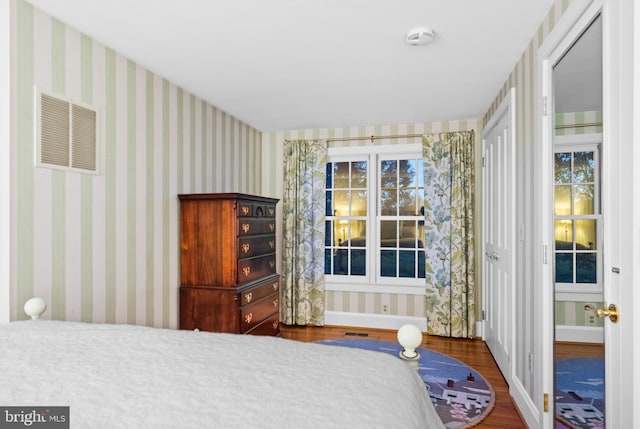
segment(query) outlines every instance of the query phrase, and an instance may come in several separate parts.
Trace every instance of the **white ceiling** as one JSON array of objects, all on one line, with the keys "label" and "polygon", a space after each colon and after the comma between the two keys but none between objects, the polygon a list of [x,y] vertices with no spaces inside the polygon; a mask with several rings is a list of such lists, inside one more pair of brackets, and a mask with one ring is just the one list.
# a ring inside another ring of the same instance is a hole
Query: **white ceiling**
[{"label": "white ceiling", "polygon": [[[37,7],[261,131],[373,125],[479,118],[484,114],[522,54],[554,0],[169,0],[28,0]],[[437,34],[431,44],[417,47],[404,44],[406,31],[418,26],[431,26]]]}]

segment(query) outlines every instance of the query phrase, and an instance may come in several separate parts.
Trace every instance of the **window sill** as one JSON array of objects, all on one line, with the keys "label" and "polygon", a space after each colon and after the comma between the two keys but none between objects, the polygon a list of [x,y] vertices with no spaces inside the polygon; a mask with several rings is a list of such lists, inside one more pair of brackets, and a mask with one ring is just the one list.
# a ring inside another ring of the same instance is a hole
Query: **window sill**
[{"label": "window sill", "polygon": [[403,284],[403,285],[360,283],[351,283],[329,280],[325,280],[325,291],[349,292],[370,293],[382,293],[402,295],[411,295],[426,296],[426,287],[424,284],[418,285],[411,285]]}]

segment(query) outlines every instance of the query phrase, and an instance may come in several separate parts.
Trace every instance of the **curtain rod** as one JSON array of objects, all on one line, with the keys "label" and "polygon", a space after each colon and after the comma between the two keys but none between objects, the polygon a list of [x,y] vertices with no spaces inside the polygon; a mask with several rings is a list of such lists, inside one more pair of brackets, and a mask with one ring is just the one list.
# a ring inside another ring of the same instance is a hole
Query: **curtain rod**
[{"label": "curtain rod", "polygon": [[385,135],[377,136],[373,135],[365,137],[356,137],[334,138],[327,138],[326,141],[328,142],[351,141],[357,141],[370,140],[372,144],[376,140],[386,139],[409,138],[416,138],[423,137],[424,133],[422,134],[416,134],[394,135]]},{"label": "curtain rod", "polygon": [[603,126],[602,122],[592,122],[594,123],[574,124],[567,124],[555,125],[554,128],[557,129],[577,128],[588,127],[592,127]]}]

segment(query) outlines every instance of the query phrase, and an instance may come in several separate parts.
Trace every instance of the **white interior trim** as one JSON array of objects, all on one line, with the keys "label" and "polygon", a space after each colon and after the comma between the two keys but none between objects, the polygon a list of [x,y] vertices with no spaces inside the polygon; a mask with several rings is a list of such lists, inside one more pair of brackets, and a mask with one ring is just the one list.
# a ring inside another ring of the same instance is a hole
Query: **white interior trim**
[{"label": "white interior trim", "polygon": [[423,332],[427,332],[426,317],[418,317],[391,315],[384,315],[360,313],[347,312],[325,311],[325,325],[340,326],[358,327],[378,329],[385,329],[396,330],[405,324],[412,324],[416,326]]},{"label": "white interior trim", "polygon": [[600,327],[574,326],[566,325],[558,325],[555,329],[556,341],[564,342],[595,343],[603,344],[604,340],[604,329]]}]

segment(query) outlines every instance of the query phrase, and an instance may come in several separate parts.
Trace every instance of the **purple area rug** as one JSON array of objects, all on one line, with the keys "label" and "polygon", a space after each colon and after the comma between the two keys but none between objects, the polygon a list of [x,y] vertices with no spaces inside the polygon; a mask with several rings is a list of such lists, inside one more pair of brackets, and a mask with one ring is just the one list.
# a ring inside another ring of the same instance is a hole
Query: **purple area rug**
[{"label": "purple area rug", "polygon": [[604,361],[600,358],[576,358],[556,361],[555,365],[556,381],[555,397],[556,417],[564,426],[573,429],[603,429],[605,425],[604,380]]},{"label": "purple area rug", "polygon": [[[423,380],[439,417],[447,428],[469,428],[481,422],[493,409],[495,402],[495,394],[492,387],[477,371],[458,360],[441,353],[419,347],[420,358],[416,369]],[[321,340],[319,343],[364,349],[382,352],[398,356],[403,347],[398,344],[374,340],[354,339]]]}]

